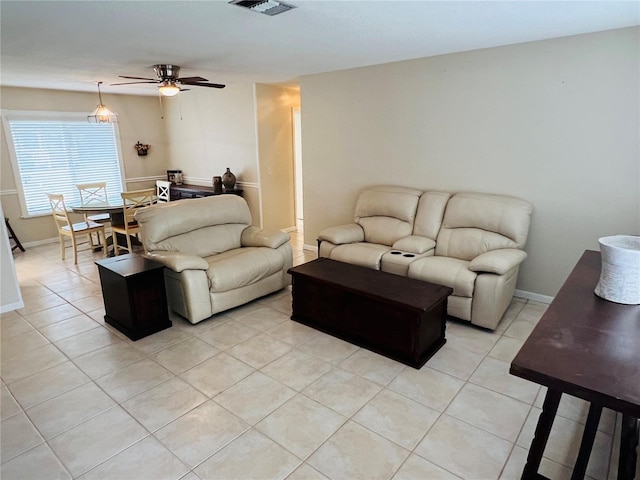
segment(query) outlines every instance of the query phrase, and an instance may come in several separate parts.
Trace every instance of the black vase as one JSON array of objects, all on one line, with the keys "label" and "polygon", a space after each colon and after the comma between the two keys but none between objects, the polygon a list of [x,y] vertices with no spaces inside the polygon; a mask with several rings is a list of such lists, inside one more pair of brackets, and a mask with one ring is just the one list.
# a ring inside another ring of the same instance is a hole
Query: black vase
[{"label": "black vase", "polygon": [[231,169],[227,167],[226,171],[223,175],[222,178],[222,182],[226,190],[233,190],[236,184],[236,178],[234,174],[229,170]]}]

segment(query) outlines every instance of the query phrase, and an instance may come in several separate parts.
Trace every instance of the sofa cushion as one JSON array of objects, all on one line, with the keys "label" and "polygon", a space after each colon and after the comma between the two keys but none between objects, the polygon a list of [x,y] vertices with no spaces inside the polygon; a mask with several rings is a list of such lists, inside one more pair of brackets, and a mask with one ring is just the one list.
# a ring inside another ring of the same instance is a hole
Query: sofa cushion
[{"label": "sofa cushion", "polygon": [[477,256],[486,252],[503,248],[511,248],[522,249],[525,245],[528,233],[532,208],[530,203],[512,196],[477,193],[458,193],[451,197],[447,205],[441,228],[437,238],[436,256],[447,256],[465,260],[471,260]]},{"label": "sofa cushion", "polygon": [[366,242],[391,246],[395,241],[412,233],[418,201],[422,192],[418,190],[401,187],[375,187],[364,191],[359,196],[355,211],[354,223],[359,224],[363,229]]},{"label": "sofa cushion", "polygon": [[241,248],[241,237],[242,231],[248,226],[239,224],[223,224],[204,227],[199,229],[167,238],[153,244],[153,250],[161,250],[165,251],[186,253],[202,257],[206,257],[237,248]]},{"label": "sofa cushion", "polygon": [[419,236],[423,236],[435,240],[441,227],[446,206],[451,194],[447,192],[431,191],[426,191],[420,198],[417,209],[414,225],[413,234]]},{"label": "sofa cushion", "polygon": [[429,238],[421,236],[411,235],[412,236],[405,237],[395,242],[392,246],[395,249],[416,254],[422,254],[431,250],[433,250],[436,244],[435,241]]},{"label": "sofa cushion", "polygon": [[243,247],[205,258],[210,267],[207,271],[207,276],[210,282],[210,292],[223,292],[250,285],[270,276],[283,269],[284,265],[281,253],[274,249],[263,247]]},{"label": "sofa cushion", "polygon": [[247,203],[243,198],[233,195],[221,195],[219,196],[175,201],[143,208],[136,212],[135,217],[142,230],[142,240],[147,251],[159,250],[178,251],[206,257],[231,248],[240,247],[240,236],[243,230],[252,223],[251,216]]},{"label": "sofa cushion", "polygon": [[365,242],[390,246],[398,240],[411,234],[412,228],[412,224],[403,221],[392,217],[370,217],[360,219],[359,223],[364,232]]},{"label": "sofa cushion", "polygon": [[502,249],[515,249],[517,244],[508,238],[497,233],[473,228],[465,228],[447,229],[443,227],[438,237],[436,247],[436,255],[441,256],[446,256],[469,261],[482,254],[493,250]]},{"label": "sofa cushion", "polygon": [[430,256],[417,260],[409,265],[409,277],[453,288],[453,295],[463,297],[473,297],[474,286],[477,274],[468,269],[469,263],[468,261],[447,257]]},{"label": "sofa cushion", "polygon": [[330,253],[330,258],[334,260],[340,261],[369,268],[376,270],[380,270],[380,262],[383,255],[392,249],[389,246],[370,243],[353,243],[336,246]]}]

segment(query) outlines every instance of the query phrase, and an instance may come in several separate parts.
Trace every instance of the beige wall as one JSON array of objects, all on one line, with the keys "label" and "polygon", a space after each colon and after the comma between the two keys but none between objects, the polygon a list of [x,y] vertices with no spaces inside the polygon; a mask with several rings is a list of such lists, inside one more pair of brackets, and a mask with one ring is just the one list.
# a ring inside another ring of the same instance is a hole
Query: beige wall
[{"label": "beige wall", "polygon": [[221,176],[228,166],[236,176],[238,181],[255,185],[258,178],[256,156],[257,150],[253,84],[241,84],[219,89],[193,87],[190,91],[171,98],[163,98],[169,145],[169,168],[182,170],[187,181],[212,186],[212,176]]},{"label": "beige wall", "polygon": [[261,84],[256,84],[256,111],[258,131],[258,154],[260,178],[260,186],[262,194],[263,226],[268,229],[290,229],[295,227],[293,144],[293,108],[299,106],[299,90]]},{"label": "beige wall", "polygon": [[312,246],[319,231],[328,226],[350,222],[358,191],[373,184],[399,184],[418,188],[454,191],[468,190],[516,195],[533,203],[534,211],[527,250],[530,254],[522,267],[518,289],[546,296],[554,296],[584,249],[598,249],[598,237],[614,234],[640,234],[640,101],[639,96],[640,28],[620,30],[462,53],[304,77],[301,82],[303,133],[305,243]]},{"label": "beige wall", "polygon": [[254,224],[270,229],[284,229],[294,225],[293,210],[293,176],[291,107],[299,105],[299,94],[297,90],[265,85],[240,84],[227,86],[224,90],[196,88],[180,96],[164,100],[164,109],[168,135],[169,168],[182,170],[187,182],[202,185],[212,185],[212,176],[223,175],[227,167],[234,173],[251,210]]},{"label": "beige wall", "polygon": [[196,88],[172,98],[163,99],[169,147],[169,169],[181,169],[187,183],[211,186],[213,176],[222,176],[228,167],[236,177],[238,183],[237,187],[244,190],[243,197],[247,200],[255,226],[260,224],[260,194],[258,180],[257,147],[254,90],[252,84],[230,85],[223,89]]},{"label": "beige wall", "polygon": [[[116,95],[102,92],[103,103],[110,109],[118,114],[119,120],[118,126],[126,179],[128,189],[144,188],[155,184],[156,178],[165,178],[167,166],[167,140],[164,124],[161,118],[157,98],[125,95]],[[57,237],[55,226],[51,216],[22,219],[13,172],[6,141],[4,129],[2,128],[0,152],[0,197],[5,215],[11,219],[11,224],[22,243],[30,243]],[[37,89],[2,87],[0,91],[0,96],[2,109],[68,112],[84,112],[88,114],[95,109],[98,99],[97,93],[88,93]],[[137,141],[151,145],[148,156],[139,157],[134,147]]]}]

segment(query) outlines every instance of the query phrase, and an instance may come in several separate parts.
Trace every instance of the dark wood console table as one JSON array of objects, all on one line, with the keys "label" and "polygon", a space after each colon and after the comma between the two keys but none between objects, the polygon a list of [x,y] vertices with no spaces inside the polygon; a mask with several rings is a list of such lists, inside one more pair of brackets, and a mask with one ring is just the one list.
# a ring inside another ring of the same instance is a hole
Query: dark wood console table
[{"label": "dark wood console table", "polygon": [[170,188],[170,199],[173,201],[188,198],[198,198],[216,195],[231,194],[242,196],[244,190],[240,189],[224,189],[219,192],[214,191],[213,187],[187,184],[182,184],[180,185],[172,184]]},{"label": "dark wood console table", "polygon": [[635,474],[638,438],[638,420],[640,413],[640,305],[621,305],[600,298],[593,293],[601,272],[600,252],[585,251],[567,280],[511,364],[510,373],[548,387],[546,396],[522,476],[523,480],[545,478],[537,473],[551,429],[562,393],[566,393],[591,402],[579,452],[571,479],[584,478],[602,409],[606,407],[623,414],[618,479],[633,479]]}]

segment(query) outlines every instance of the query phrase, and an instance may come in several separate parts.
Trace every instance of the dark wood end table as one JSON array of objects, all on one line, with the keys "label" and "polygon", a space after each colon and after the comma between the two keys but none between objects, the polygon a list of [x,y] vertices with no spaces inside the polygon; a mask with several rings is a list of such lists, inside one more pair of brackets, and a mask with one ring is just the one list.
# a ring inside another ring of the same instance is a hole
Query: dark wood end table
[{"label": "dark wood end table", "polygon": [[126,254],[94,262],[98,265],[105,307],[105,322],[119,330],[133,340],[137,340],[172,326],[168,316],[168,310],[165,290],[163,265],[157,262],[136,254]]}]

